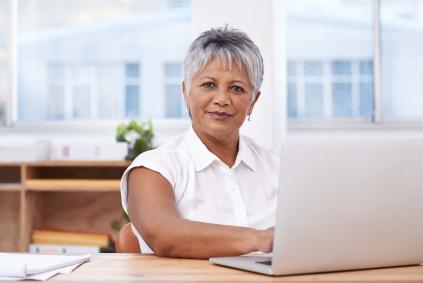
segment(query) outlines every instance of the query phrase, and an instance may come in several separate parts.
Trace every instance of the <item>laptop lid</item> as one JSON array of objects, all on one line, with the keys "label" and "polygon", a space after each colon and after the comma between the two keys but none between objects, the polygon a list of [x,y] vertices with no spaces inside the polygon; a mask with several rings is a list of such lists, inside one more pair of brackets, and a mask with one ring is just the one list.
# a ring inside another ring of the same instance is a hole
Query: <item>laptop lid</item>
[{"label": "laptop lid", "polygon": [[423,138],[365,137],[333,137],[305,138],[290,138],[284,146],[282,155],[280,183],[273,254],[272,270],[274,274],[293,274],[416,264],[423,262]]}]

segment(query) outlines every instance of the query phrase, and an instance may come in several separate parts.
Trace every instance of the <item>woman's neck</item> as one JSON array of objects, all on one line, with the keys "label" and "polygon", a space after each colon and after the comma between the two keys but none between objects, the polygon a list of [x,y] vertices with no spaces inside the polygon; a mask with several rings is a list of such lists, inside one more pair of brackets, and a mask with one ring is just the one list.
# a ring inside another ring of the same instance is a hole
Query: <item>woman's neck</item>
[{"label": "woman's neck", "polygon": [[197,129],[193,127],[194,130],[197,135],[210,152],[214,154],[223,162],[230,168],[234,165],[237,156],[238,150],[239,132],[223,137],[217,137],[208,135]]}]

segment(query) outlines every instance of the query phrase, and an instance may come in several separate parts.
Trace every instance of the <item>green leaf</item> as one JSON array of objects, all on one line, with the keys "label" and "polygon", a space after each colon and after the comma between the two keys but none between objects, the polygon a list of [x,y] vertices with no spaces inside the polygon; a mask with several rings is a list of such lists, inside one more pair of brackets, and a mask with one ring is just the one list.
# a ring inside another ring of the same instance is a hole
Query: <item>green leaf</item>
[{"label": "green leaf", "polygon": [[153,149],[152,142],[154,135],[154,130],[152,120],[149,118],[147,122],[139,122],[139,123],[135,120],[131,120],[126,124],[122,123],[117,126],[116,135],[116,140],[120,142],[125,142],[130,143],[125,137],[130,131],[134,131],[140,135],[135,141],[132,148],[128,147],[128,153],[125,159],[132,160],[141,153],[145,151]]},{"label": "green leaf", "polygon": [[126,125],[122,123],[118,125],[117,128],[116,140],[119,142],[127,142],[125,138],[125,136],[127,132]]}]

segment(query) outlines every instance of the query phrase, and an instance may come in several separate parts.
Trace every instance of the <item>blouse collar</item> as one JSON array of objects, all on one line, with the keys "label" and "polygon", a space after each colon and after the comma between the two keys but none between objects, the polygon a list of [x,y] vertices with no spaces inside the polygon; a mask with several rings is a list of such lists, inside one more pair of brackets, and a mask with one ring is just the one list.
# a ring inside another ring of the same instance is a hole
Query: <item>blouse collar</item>
[{"label": "blouse collar", "polygon": [[[207,149],[207,148],[200,139],[195,132],[191,126],[185,137],[185,142],[195,165],[195,170],[198,172],[203,170],[209,166],[215,161],[221,162],[218,157]],[[237,157],[233,166],[231,169],[237,168],[241,162],[248,166],[252,171],[256,171],[256,163],[251,149],[245,139],[242,135],[240,135],[239,142],[239,147]]]}]

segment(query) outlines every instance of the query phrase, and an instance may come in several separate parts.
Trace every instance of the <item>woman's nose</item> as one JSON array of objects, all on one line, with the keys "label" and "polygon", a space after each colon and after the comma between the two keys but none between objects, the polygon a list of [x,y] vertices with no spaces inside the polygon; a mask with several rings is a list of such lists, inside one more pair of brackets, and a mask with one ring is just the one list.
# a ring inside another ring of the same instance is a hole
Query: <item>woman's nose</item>
[{"label": "woman's nose", "polygon": [[219,89],[214,96],[213,103],[218,105],[221,106],[225,106],[230,104],[229,94],[230,93],[225,90]]}]

